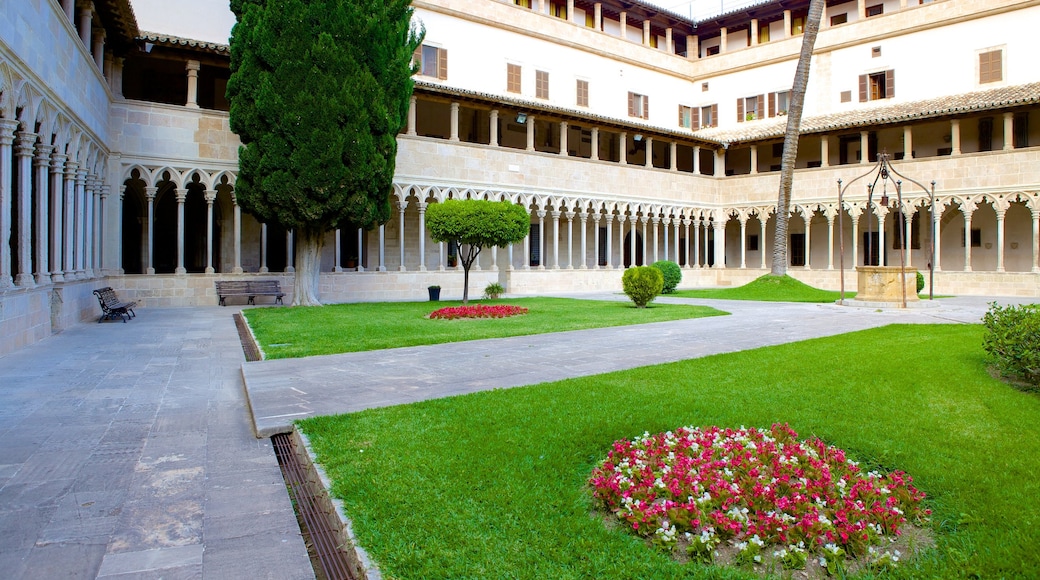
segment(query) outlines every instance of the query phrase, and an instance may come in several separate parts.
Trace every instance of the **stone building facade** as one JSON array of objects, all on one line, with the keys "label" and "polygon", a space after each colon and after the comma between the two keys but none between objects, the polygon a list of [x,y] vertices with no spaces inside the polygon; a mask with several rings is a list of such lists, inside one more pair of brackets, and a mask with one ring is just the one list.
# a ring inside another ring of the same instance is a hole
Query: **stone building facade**
[{"label": "stone building facade", "polygon": [[[431,241],[424,225],[425,208],[449,197],[505,199],[524,205],[531,213],[531,234],[522,243],[485,252],[471,282],[476,289],[495,280],[515,294],[619,289],[622,268],[667,259],[683,266],[684,286],[739,285],[769,271],[785,116],[808,1],[769,2],[697,22],[636,0],[415,0],[416,17],[427,27],[408,124],[401,131],[392,199],[398,211],[385,225],[329,232],[323,259],[322,296],[327,301],[423,299],[428,284],[440,284],[446,297],[461,293],[462,277],[444,245]],[[293,234],[273,224],[261,224],[235,204],[238,138],[229,130],[225,89],[228,76],[228,46],[140,31],[127,1],[29,0],[5,5],[0,44],[0,355],[98,314],[91,289],[106,285],[149,306],[216,305],[213,281],[258,276],[280,279],[290,289],[293,273]],[[902,245],[913,268],[934,267],[937,293],[1040,296],[1040,68],[1030,44],[1030,23],[1040,20],[1040,7],[1034,0],[853,0],[828,2],[814,56],[799,149],[788,242],[791,275],[816,286],[837,289],[842,246],[846,265],[896,262]],[[903,206],[852,189],[839,210],[836,186],[868,171],[880,153],[888,155],[897,171],[926,185],[903,187]]]}]

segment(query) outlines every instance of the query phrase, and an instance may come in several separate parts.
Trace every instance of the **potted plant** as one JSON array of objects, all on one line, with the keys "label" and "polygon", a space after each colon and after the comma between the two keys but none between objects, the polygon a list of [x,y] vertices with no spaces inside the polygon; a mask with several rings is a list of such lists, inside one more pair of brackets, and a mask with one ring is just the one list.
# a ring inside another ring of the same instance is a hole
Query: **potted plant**
[{"label": "potted plant", "polygon": [[439,301],[440,294],[441,288],[439,285],[428,285],[429,301]]},{"label": "potted plant", "polygon": [[493,282],[488,284],[484,290],[484,298],[493,300],[498,299],[500,295],[504,293],[505,291],[502,285],[496,282]]},{"label": "potted plant", "polygon": [[357,256],[351,256],[347,258],[346,263],[346,267],[349,268],[357,268],[358,258]]}]

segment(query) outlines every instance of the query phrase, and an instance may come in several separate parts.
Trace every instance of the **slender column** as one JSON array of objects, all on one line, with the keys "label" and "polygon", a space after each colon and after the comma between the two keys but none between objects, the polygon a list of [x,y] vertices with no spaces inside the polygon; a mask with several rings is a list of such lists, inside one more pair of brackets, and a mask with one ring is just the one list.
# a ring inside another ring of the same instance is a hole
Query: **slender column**
[{"label": "slender column", "polygon": [[740,269],[746,269],[746,230],[747,216],[742,216],[738,219],[740,227]]},{"label": "slender column", "polygon": [[700,174],[700,146],[693,146],[693,174]]},{"label": "slender column", "polygon": [[669,169],[672,171],[677,171],[677,142],[672,141],[669,145]]},{"label": "slender column", "polygon": [[667,217],[662,218],[662,227],[663,243],[662,247],[663,253],[663,260],[668,261],[669,259],[670,251],[669,227],[671,224],[671,218],[666,216]]},{"label": "slender column", "polygon": [[75,0],[61,0],[61,4],[64,11],[66,15],[70,22],[74,22],[74,16]]},{"label": "slender column", "polygon": [[869,164],[869,131],[860,131],[860,164]]},{"label": "slender column", "polygon": [[[124,210],[125,192],[126,186],[121,184],[118,188],[118,194],[117,222],[117,235],[116,239],[119,241],[116,245],[116,253],[115,258],[118,264],[117,273],[121,275],[126,273],[122,259],[121,251],[124,231],[123,230],[123,222],[122,218]],[[56,265],[58,262],[51,262]],[[52,278],[55,276],[52,272]]]},{"label": "slender column", "polygon": [[721,53],[726,53],[728,50],[728,28],[724,26],[720,28],[720,44],[719,48]]},{"label": "slender column", "polygon": [[682,224],[682,219],[677,217],[672,220],[674,231],[674,243],[675,251],[674,255],[676,264],[680,261],[681,252],[680,248],[681,244],[681,236],[680,227]]},{"label": "slender column", "polygon": [[207,245],[206,256],[207,264],[204,273],[211,274],[215,272],[213,264],[213,204],[216,198],[217,191],[213,190],[206,190],[203,195],[207,205]]},{"label": "slender column", "polygon": [[859,265],[860,261],[859,256],[859,218],[861,211],[857,208],[849,210],[852,226],[852,267],[854,268]]},{"label": "slender column", "polygon": [[14,139],[14,131],[18,126],[18,122],[11,119],[0,118],[0,288],[7,288],[13,286],[12,269],[12,259],[10,241],[12,230],[13,185],[12,180],[12,147]]},{"label": "slender column", "polygon": [[653,137],[645,137],[645,168],[653,168],[652,160],[653,150]]},{"label": "slender column", "polygon": [[602,2],[597,2],[594,6],[594,25],[596,30],[602,30]]},{"label": "slender column", "polygon": [[812,211],[806,216],[804,218],[805,230],[804,243],[805,269],[811,269],[811,254],[810,249],[811,223],[813,215]]},{"label": "slender column", "polygon": [[341,245],[341,229],[337,227],[334,231],[334,261],[333,272],[337,273],[342,272],[341,262],[342,264]]},{"label": "slender column", "polygon": [[630,266],[635,266],[637,263],[636,248],[636,244],[637,230],[636,232],[637,216],[633,213],[629,215],[630,228],[630,232],[629,236],[630,240]]},{"label": "slender column", "polygon": [[459,118],[460,102],[452,102],[450,106],[450,132],[449,141],[459,141]]},{"label": "slender column", "polygon": [[[600,240],[599,236],[600,222],[602,217],[600,211],[597,209],[593,215],[593,234],[594,246],[593,269],[600,269],[599,261],[600,249]],[[583,260],[583,268],[587,267],[587,258]],[[587,219],[587,213],[585,218],[583,216],[583,229],[585,229],[585,219]],[[583,255],[584,253],[584,246],[583,248]]]},{"label": "slender column", "polygon": [[599,131],[598,127],[593,127],[591,130],[591,160],[599,160]]},{"label": "slender column", "polygon": [[715,151],[715,158],[714,177],[725,177],[726,154],[726,150],[721,148]]},{"label": "slender column", "polygon": [[[931,230],[931,238],[934,245],[934,262],[933,266],[935,272],[941,272],[941,239],[940,235],[941,219],[942,214],[941,205],[939,205],[931,216],[932,229]],[[1034,242],[1034,252],[1036,245]],[[1037,230],[1034,227],[1034,232]]]},{"label": "slender column", "polygon": [[715,263],[714,267],[719,268],[725,268],[725,222],[720,220],[716,220],[714,228],[715,230]]},{"label": "slender column", "polygon": [[[157,191],[157,187],[145,187],[145,193],[147,204],[147,261],[146,274],[151,275],[155,274],[153,257],[154,253],[154,202]],[[67,244],[66,261],[66,274],[71,273],[71,244]],[[68,195],[66,198],[69,202],[66,209],[67,223],[72,214],[71,199]],[[68,175],[68,168],[65,173]]]},{"label": "slender column", "polygon": [[508,249],[508,256],[507,271],[512,271],[514,268],[514,244],[509,244]]},{"label": "slender column", "polygon": [[756,17],[750,20],[750,45],[754,46],[759,44],[759,21]]},{"label": "slender column", "polygon": [[862,20],[866,18],[866,0],[857,0],[857,9],[858,19]]},{"label": "slender column", "polygon": [[621,132],[619,135],[619,148],[620,152],[619,159],[619,165],[627,165],[627,132]]},{"label": "slender column", "polygon": [[492,259],[491,270],[494,271],[498,271],[498,259],[499,247],[494,245],[491,249],[491,255]]},{"label": "slender column", "polygon": [[[407,124],[406,135],[413,136],[417,135],[416,128],[417,97],[413,95],[410,97],[410,101],[407,119]],[[493,127],[493,131],[497,131],[497,127]]]},{"label": "slender column", "polygon": [[651,29],[649,20],[643,20],[643,29],[642,44],[645,46],[650,46],[650,37]]},{"label": "slender column", "polygon": [[569,124],[565,121],[560,122],[560,149],[559,154],[562,156],[569,156],[568,145],[568,130]]},{"label": "slender column", "polygon": [[692,237],[688,238],[692,240],[693,248],[692,252],[693,254],[693,268],[700,268],[700,222],[699,218],[692,218],[691,222],[693,227],[692,233]]},{"label": "slender column", "polygon": [[1031,210],[1032,218],[1032,259],[1031,272],[1040,272],[1040,208],[1035,208]]},{"label": "slender column", "polygon": [[97,276],[95,268],[96,244],[97,238],[96,210],[99,185],[99,181],[96,175],[88,176],[85,194],[86,196],[86,205],[84,252],[85,273],[88,278],[93,278]]},{"label": "slender column", "polygon": [[48,284],[52,281],[49,270],[49,246],[50,238],[48,225],[50,217],[49,202],[50,193],[49,188],[48,170],[51,161],[50,157],[55,147],[48,144],[36,144],[36,156],[34,160],[36,182],[35,186],[36,200],[35,204],[36,240],[36,268],[35,281],[38,286]]},{"label": "slender column", "polygon": [[758,149],[757,145],[752,145],[750,148],[750,174],[758,174]]},{"label": "slender column", "polygon": [[613,269],[612,251],[613,247],[612,242],[612,236],[614,215],[611,209],[606,215],[606,264],[605,269]]},{"label": "slender column", "polygon": [[759,214],[758,219],[760,226],[760,240],[759,244],[760,252],[760,269],[766,269],[766,257],[765,234],[767,217],[765,217],[761,214]]},{"label": "slender column", "polygon": [[627,12],[621,11],[619,15],[620,27],[620,38],[627,40]]},{"label": "slender column", "polygon": [[[358,250],[356,272],[365,272],[364,263],[365,247],[364,243],[365,237],[365,233],[364,229],[359,227],[357,230],[357,246]],[[443,254],[442,256],[442,265],[443,263]]]},{"label": "slender column", "polygon": [[575,214],[574,212],[569,211],[565,214],[567,221],[567,229],[568,233],[567,246],[567,269],[573,269],[573,225]]},{"label": "slender column", "polygon": [[496,108],[490,111],[490,119],[489,126],[490,134],[489,145],[492,147],[499,147],[499,141],[498,128],[499,112]]},{"label": "slender column", "polygon": [[[642,236],[643,242],[642,257],[642,261],[643,265],[647,265],[647,242],[648,238],[647,233],[647,225],[649,221],[649,217],[644,214],[641,219],[642,227]],[[656,238],[655,243],[656,245]]]},{"label": "slender column", "polygon": [[96,206],[97,210],[95,216],[95,258],[96,276],[104,276],[104,234],[106,225],[105,214],[106,201],[110,193],[110,187],[106,184],[101,184],[98,190],[98,194],[96,200]]},{"label": "slender column", "polygon": [[92,36],[93,42],[92,53],[95,63],[99,70],[104,70],[104,49],[105,33],[104,29],[98,29],[93,32]]},{"label": "slender column", "polygon": [[546,210],[539,210],[537,214],[539,219],[539,237],[538,242],[539,252],[537,269],[544,270],[545,244],[544,245],[545,237],[544,219],[546,214]]},{"label": "slender column", "polygon": [[587,211],[582,211],[579,216],[581,231],[579,238],[580,238],[580,252],[579,269],[587,269],[587,237],[588,229],[587,227],[588,215]]},{"label": "slender column", "polygon": [[446,242],[439,242],[439,260],[438,271],[445,271],[446,267]]},{"label": "slender column", "polygon": [[[233,273],[238,274],[243,273],[241,254],[242,246],[241,207],[237,202],[237,197],[233,192],[231,196],[233,207],[234,222],[233,226],[234,230],[233,234],[234,238],[234,260]],[[337,266],[341,263],[337,260]],[[337,249],[340,247],[337,242]]]},{"label": "slender column", "polygon": [[886,239],[885,232],[885,217],[887,214],[887,210],[881,210],[877,212],[878,229],[877,227],[879,237],[878,246],[879,257],[878,260],[878,265],[883,266],[887,265]]},{"label": "slender column", "polygon": [[552,210],[553,230],[553,260],[552,269],[559,269],[560,265],[559,254],[560,227],[559,220],[562,213],[558,210]]},{"label": "slender column", "polygon": [[527,136],[527,142],[526,151],[535,151],[535,118],[532,116],[528,116],[526,120]]},{"label": "slender column", "polygon": [[285,273],[291,273],[295,272],[295,252],[293,238],[294,230],[290,230],[286,231],[286,264]]},{"label": "slender column", "polygon": [[400,256],[399,271],[403,272],[407,270],[405,264],[405,220],[406,202],[401,202],[399,205],[399,252]]},{"label": "slender column", "polygon": [[261,273],[266,273],[269,271],[267,265],[267,230],[268,228],[266,223],[262,223],[261,226],[260,253],[260,257],[261,261],[259,271]]},{"label": "slender column", "polygon": [[904,218],[903,246],[906,251],[906,268],[912,268],[912,257],[911,244],[912,222],[913,216],[917,209],[915,208],[910,208],[910,211],[904,214]]},{"label": "slender column", "polygon": [[674,54],[673,31],[672,27],[668,27],[665,31],[666,32],[665,41],[666,47],[666,51],[670,54]]},{"label": "slender column", "polygon": [[79,25],[80,39],[83,44],[88,50],[91,48],[90,43],[92,32],[92,4],[89,2],[80,6],[79,13],[80,27]]},{"label": "slender column", "polygon": [[1004,255],[1005,221],[1006,208],[996,206],[995,210],[997,222],[997,238],[996,242],[997,246],[997,261],[996,272],[1005,272]]},{"label": "slender column", "polygon": [[951,122],[951,156],[960,155],[961,151],[960,124],[960,120],[954,118]]},{"label": "slender column", "polygon": [[111,88],[113,93],[116,97],[123,97],[123,83],[122,78],[125,60],[123,57],[115,57],[112,61],[112,75],[110,79]]},{"label": "slender column", "polygon": [[50,216],[50,265],[53,269],[51,275],[53,283],[64,282],[64,274],[62,269],[63,231],[64,166],[67,156],[56,151],[51,155]]},{"label": "slender column", "polygon": [[687,35],[687,59],[692,60],[699,58],[699,35]]},{"label": "slender column", "polygon": [[1003,151],[1009,151],[1014,149],[1013,128],[1013,113],[1009,112],[1005,112],[1003,115]]},{"label": "slender column", "polygon": [[834,216],[830,214],[827,214],[828,230],[828,261],[827,270],[833,270],[834,244]]},{"label": "slender column", "polygon": [[195,60],[188,60],[185,67],[187,74],[187,90],[186,107],[196,109],[200,107],[197,102],[198,92],[198,75],[200,68],[200,62]]},{"label": "slender column", "polygon": [[[187,193],[187,189],[176,189],[175,192],[177,207],[177,262],[175,270],[175,274],[185,274],[186,270],[184,266],[184,237],[185,233],[184,214],[184,206]],[[289,246],[290,242],[287,236],[287,259],[290,254]],[[288,231],[286,236],[292,235]]]},{"label": "slender column", "polygon": [[523,257],[522,268],[524,270],[530,270],[530,226],[528,235],[524,237]]},{"label": "slender column", "polygon": [[913,153],[913,133],[911,124],[903,127],[903,140],[904,160],[911,160],[914,158]]},{"label": "slender column", "polygon": [[75,191],[75,229],[73,246],[75,267],[75,275],[76,279],[83,279],[85,276],[84,263],[85,242],[86,238],[84,223],[85,217],[85,203],[86,171],[83,167],[79,167],[76,172]]},{"label": "slender column", "polygon": [[[708,226],[712,223],[710,220],[705,220],[703,226],[704,224],[704,267],[707,268],[709,267],[709,257],[708,252],[710,247],[709,240],[709,230],[712,229]],[[717,240],[716,243],[717,246]]]},{"label": "slender column", "polygon": [[783,15],[784,25],[784,29],[783,38],[789,38],[793,35],[791,34],[792,26],[792,15],[790,9],[785,9]]},{"label": "slender column", "polygon": [[567,18],[569,22],[575,23],[576,21],[574,11],[574,0],[567,0]]},{"label": "slender column", "polygon": [[424,272],[427,271],[425,260],[425,244],[426,238],[425,211],[428,204],[425,202],[419,202],[417,206],[419,217],[419,245],[420,263],[419,270]]},{"label": "slender column", "polygon": [[972,271],[971,260],[971,226],[972,216],[974,208],[962,208],[962,210],[964,221],[964,266],[963,271],[968,272]]},{"label": "slender column", "polygon": [[385,225],[379,225],[379,257],[378,272],[386,272],[385,261]]},{"label": "slender column", "polygon": [[18,133],[17,143],[15,147],[15,154],[19,177],[17,185],[18,207],[18,237],[16,244],[18,255],[18,270],[15,276],[15,285],[25,287],[35,287],[33,276],[31,229],[32,218],[31,214],[32,196],[32,166],[34,146],[38,136],[33,133],[23,131]]},{"label": "slender column", "polygon": [[828,135],[823,135],[820,139],[821,163],[821,167],[829,167],[829,149],[830,139]]},{"label": "slender column", "polygon": [[[651,219],[653,234],[653,248],[652,252],[653,260],[651,263],[658,261],[658,249],[659,243],[658,234],[661,221],[659,215],[654,215]],[[644,232],[646,227],[646,221],[644,218]],[[645,242],[644,243],[644,254],[646,253]],[[644,264],[646,264],[646,260],[644,258]]]}]

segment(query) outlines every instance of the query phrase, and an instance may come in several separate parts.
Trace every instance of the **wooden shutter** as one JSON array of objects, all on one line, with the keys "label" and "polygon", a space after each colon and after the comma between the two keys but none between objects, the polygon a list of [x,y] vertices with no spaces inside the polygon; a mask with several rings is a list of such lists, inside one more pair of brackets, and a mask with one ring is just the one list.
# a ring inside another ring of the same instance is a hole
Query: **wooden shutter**
[{"label": "wooden shutter", "polygon": [[885,72],[886,91],[885,98],[894,98],[895,94],[894,85],[894,69],[890,69]]},{"label": "wooden shutter", "polygon": [[636,97],[634,93],[628,91],[628,115],[631,117],[636,117],[636,112],[635,101]]},{"label": "wooden shutter", "polygon": [[678,126],[680,127],[684,127],[684,106],[679,104],[678,109]]},{"label": "wooden shutter", "polygon": [[868,75],[859,75],[859,102],[866,102],[868,99]]},{"label": "wooden shutter", "polygon": [[712,114],[711,123],[711,127],[718,127],[718,105],[714,103],[711,107],[711,116]]},{"label": "wooden shutter", "polygon": [[649,117],[649,113],[648,96],[644,95],[642,97],[643,113],[643,117],[641,118],[648,119]]},{"label": "wooden shutter", "polygon": [[521,68],[519,65],[511,64],[507,64],[507,92],[520,93],[521,91]]},{"label": "wooden shutter", "polygon": [[744,105],[744,98],[737,98],[737,117],[738,122],[744,122],[745,118]]},{"label": "wooden shutter", "polygon": [[768,117],[773,118],[776,114],[776,109],[777,93],[773,92],[769,93],[768,110]]},{"label": "wooden shutter", "polygon": [[765,118],[765,94],[760,94],[757,99],[757,105],[756,118],[761,119]]},{"label": "wooden shutter", "polygon": [[691,107],[691,129],[695,130],[700,128],[700,121],[699,117],[700,115],[700,111],[698,107]]},{"label": "wooden shutter", "polygon": [[437,78],[443,80],[447,79],[448,72],[447,53],[446,49],[440,48],[437,51]]}]

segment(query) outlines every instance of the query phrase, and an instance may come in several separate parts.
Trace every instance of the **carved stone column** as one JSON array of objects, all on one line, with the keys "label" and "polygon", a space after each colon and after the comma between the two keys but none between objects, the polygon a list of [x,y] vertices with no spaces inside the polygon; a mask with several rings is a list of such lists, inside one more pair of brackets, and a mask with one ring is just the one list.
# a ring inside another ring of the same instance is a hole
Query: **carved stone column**
[{"label": "carved stone column", "polygon": [[36,228],[36,268],[35,281],[37,285],[44,285],[52,282],[49,270],[50,239],[49,230],[50,213],[49,208],[49,168],[54,147],[44,143],[38,143],[36,147],[36,155],[34,161],[36,184],[35,218]]},{"label": "carved stone column", "polygon": [[450,106],[449,141],[459,142],[459,118],[460,102],[452,102]]},{"label": "carved stone column", "polygon": [[997,224],[996,231],[997,259],[996,272],[1005,272],[1004,255],[1005,225],[1005,217],[1007,208],[1002,204],[998,204],[994,208],[996,215]]},{"label": "carved stone column", "polygon": [[214,273],[215,269],[213,263],[213,205],[218,191],[212,190],[206,190],[204,193],[204,198],[207,205],[207,235],[206,264],[205,273],[210,274]]},{"label": "carved stone column", "polygon": [[725,221],[717,219],[714,225],[715,243],[715,268],[725,268],[725,242]]},{"label": "carved stone column", "polygon": [[559,224],[559,220],[562,212],[558,210],[552,210],[553,230],[553,260],[552,269],[560,269],[559,250],[560,231]]},{"label": "carved stone column", "polygon": [[[653,262],[657,262],[659,258],[658,250],[659,246],[659,232],[661,221],[659,215],[655,214],[650,219],[652,227],[653,248],[652,251]],[[646,252],[645,236],[644,235],[644,255]],[[646,227],[646,220],[644,220],[644,232]],[[648,264],[644,258],[644,265]]]},{"label": "carved stone column", "polygon": [[195,60],[188,60],[185,67],[187,74],[187,91],[185,108],[199,109],[198,101],[198,75],[200,68],[200,62]]},{"label": "carved stone column", "polygon": [[499,112],[496,108],[490,111],[489,124],[490,137],[489,138],[489,145],[492,147],[499,147],[499,135],[498,131],[499,119]]},{"label": "carved stone column", "polygon": [[405,260],[405,215],[407,204],[406,200],[398,203],[399,215],[399,255],[400,260],[398,270],[402,272],[406,271]]},{"label": "carved stone column", "polygon": [[419,202],[417,207],[419,216],[419,248],[420,260],[419,271],[427,271],[425,260],[425,244],[426,238],[425,211],[428,204],[425,202]]},{"label": "carved stone column", "polygon": [[539,220],[539,237],[538,244],[539,252],[537,269],[544,270],[545,244],[544,246],[545,234],[544,219],[546,214],[546,210],[539,210],[537,213]]},{"label": "carved stone column", "polygon": [[234,222],[234,264],[232,272],[235,274],[239,274],[243,273],[241,254],[242,247],[241,208],[237,201],[237,197],[235,193],[231,193],[231,199],[233,204]]},{"label": "carved stone column", "polygon": [[145,194],[147,202],[147,263],[146,274],[151,275],[155,275],[154,260],[154,204],[157,191],[157,187],[145,187]]},{"label": "carved stone column", "polygon": [[294,238],[294,230],[289,229],[286,233],[286,264],[285,273],[294,273],[295,269],[294,265],[295,263]]},{"label": "carved stone column", "polygon": [[964,266],[963,271],[968,272],[972,271],[971,258],[971,225],[973,212],[976,208],[974,204],[970,202],[961,207],[964,221]]},{"label": "carved stone column", "polygon": [[747,215],[742,214],[737,218],[740,226],[740,269],[746,269],[746,231]]},{"label": "carved stone column", "polygon": [[18,205],[17,219],[18,227],[18,237],[15,241],[18,258],[17,270],[14,281],[16,286],[27,287],[35,286],[33,276],[31,228],[32,220],[31,211],[32,177],[32,163],[35,143],[38,137],[36,134],[23,131],[18,133],[17,142],[15,146],[15,154],[18,171],[17,193]]},{"label": "carved stone column", "polygon": [[[185,234],[184,211],[184,207],[187,191],[186,189],[176,189],[175,192],[177,207],[177,229],[176,233],[177,251],[177,259],[175,271],[176,274],[185,274],[186,270],[184,266],[184,238]],[[287,259],[288,257],[288,247],[287,249]]]},{"label": "carved stone column", "polygon": [[65,281],[62,268],[63,242],[63,210],[64,188],[64,169],[67,156],[56,151],[51,156],[50,215],[50,265],[53,269],[51,275],[52,281],[56,283]]},{"label": "carved stone column", "polygon": [[[591,155],[590,159],[594,161],[599,160],[599,128],[594,126],[591,130]],[[597,6],[601,6],[598,3]]]},{"label": "carved stone column", "polygon": [[267,223],[261,223],[260,252],[260,262],[259,273],[267,273],[269,270],[267,266]]},{"label": "carved stone column", "polygon": [[18,122],[12,119],[0,118],[0,288],[8,288],[13,286],[12,257],[10,249],[10,240],[12,232],[12,203],[14,190],[12,180],[12,147],[14,140],[14,131],[18,126]]}]

